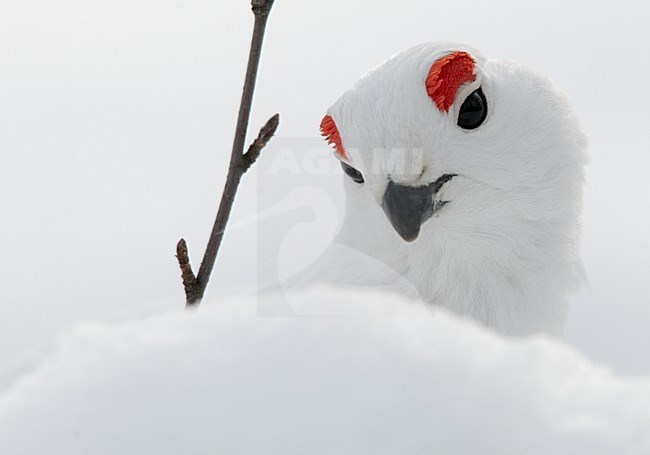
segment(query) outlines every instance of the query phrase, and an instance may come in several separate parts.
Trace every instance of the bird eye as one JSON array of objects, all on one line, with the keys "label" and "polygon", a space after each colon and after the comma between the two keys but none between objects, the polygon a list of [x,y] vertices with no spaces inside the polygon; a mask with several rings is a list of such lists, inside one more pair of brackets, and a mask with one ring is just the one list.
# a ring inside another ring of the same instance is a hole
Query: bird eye
[{"label": "bird eye", "polygon": [[462,104],[458,118],[457,125],[464,129],[471,130],[480,126],[484,121],[487,115],[487,101],[480,87],[469,95]]},{"label": "bird eye", "polygon": [[345,173],[354,181],[359,184],[364,183],[364,179],[362,173],[358,171],[358,170],[347,164],[341,161],[341,165]]}]

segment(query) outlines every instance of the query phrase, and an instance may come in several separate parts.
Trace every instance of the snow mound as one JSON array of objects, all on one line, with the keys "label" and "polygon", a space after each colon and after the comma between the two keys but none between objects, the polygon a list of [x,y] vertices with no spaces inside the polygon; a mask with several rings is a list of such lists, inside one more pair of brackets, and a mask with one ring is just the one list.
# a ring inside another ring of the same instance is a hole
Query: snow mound
[{"label": "snow mound", "polygon": [[[259,317],[254,299],[242,298],[204,303],[198,312],[177,311],[115,325],[87,324],[61,338],[55,353],[31,372],[16,379],[0,396],[0,453],[23,454],[227,454],[416,453],[477,454],[650,453],[650,378],[624,379],[593,365],[561,342],[544,338],[506,339],[476,325],[443,312],[410,317]],[[322,309],[329,302],[373,302],[385,308],[405,308],[413,303],[387,294],[321,288],[301,295],[300,299]]]}]

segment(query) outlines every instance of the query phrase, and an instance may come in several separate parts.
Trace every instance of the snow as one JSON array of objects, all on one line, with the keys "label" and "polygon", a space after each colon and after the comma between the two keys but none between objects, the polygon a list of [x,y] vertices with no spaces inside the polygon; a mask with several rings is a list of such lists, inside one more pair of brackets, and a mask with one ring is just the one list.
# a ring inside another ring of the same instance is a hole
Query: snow
[{"label": "snow", "polygon": [[[301,310],[347,305],[381,309],[371,317],[262,317],[256,297],[234,297],[205,302],[197,312],[176,310],[119,323],[86,323],[61,337],[53,351],[0,392],[0,454],[102,454],[355,453],[538,454],[589,453],[648,453],[650,449],[650,377],[624,378],[592,363],[560,341],[542,337],[510,340],[443,311],[430,312],[413,309],[414,303],[389,294],[322,288],[293,296],[287,303],[277,296],[269,298],[274,306],[301,304]],[[364,309],[351,314],[369,314]]]}]

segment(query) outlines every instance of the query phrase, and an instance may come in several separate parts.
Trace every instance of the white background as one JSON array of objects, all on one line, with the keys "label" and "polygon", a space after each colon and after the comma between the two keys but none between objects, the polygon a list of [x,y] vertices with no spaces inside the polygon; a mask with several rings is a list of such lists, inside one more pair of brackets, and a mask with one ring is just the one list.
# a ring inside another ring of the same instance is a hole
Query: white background
[{"label": "white background", "polygon": [[[194,265],[198,266],[220,196],[238,107],[252,25],[248,1],[151,0],[77,1],[0,0],[0,233],[2,241],[0,264],[0,366],[14,363],[81,320],[112,320],[177,306],[181,312],[184,297],[173,253],[179,236],[187,237]],[[531,2],[503,1],[438,2],[411,0],[398,2],[277,0],[270,21],[251,123],[251,136],[272,113],[282,113],[281,138],[317,138],[317,127],[327,107],[363,73],[392,54],[425,40],[451,40],[469,43],[489,58],[517,59],[543,71],[571,98],[592,145],[585,199],[583,255],[591,289],[575,299],[570,316],[567,338],[589,357],[627,374],[650,373],[650,232],[648,111],[650,107],[650,33],[646,24],[650,9],[644,1],[593,2],[563,1]],[[256,284],[255,201],[259,190],[255,172],[244,179],[210,290],[250,288]],[[330,242],[334,223],[314,224],[295,239],[297,270]],[[275,149],[269,146],[262,160],[271,160]],[[340,185],[340,176],[331,175],[333,189]]]}]

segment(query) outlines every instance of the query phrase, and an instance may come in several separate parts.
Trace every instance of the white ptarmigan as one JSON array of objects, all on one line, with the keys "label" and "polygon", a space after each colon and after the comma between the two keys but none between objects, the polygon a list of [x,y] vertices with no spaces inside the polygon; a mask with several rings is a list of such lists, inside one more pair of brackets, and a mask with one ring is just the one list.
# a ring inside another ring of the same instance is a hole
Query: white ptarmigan
[{"label": "white ptarmigan", "polygon": [[578,242],[586,141],[565,97],[545,77],[518,63],[484,59],[475,49],[454,43],[437,42],[420,45],[394,56],[367,74],[329,109],[320,130],[332,146],[345,171],[346,214],[334,244],[298,279],[302,284],[315,281],[394,289],[474,319],[505,334],[518,335],[541,332],[561,335],[571,293],[582,279]]}]

